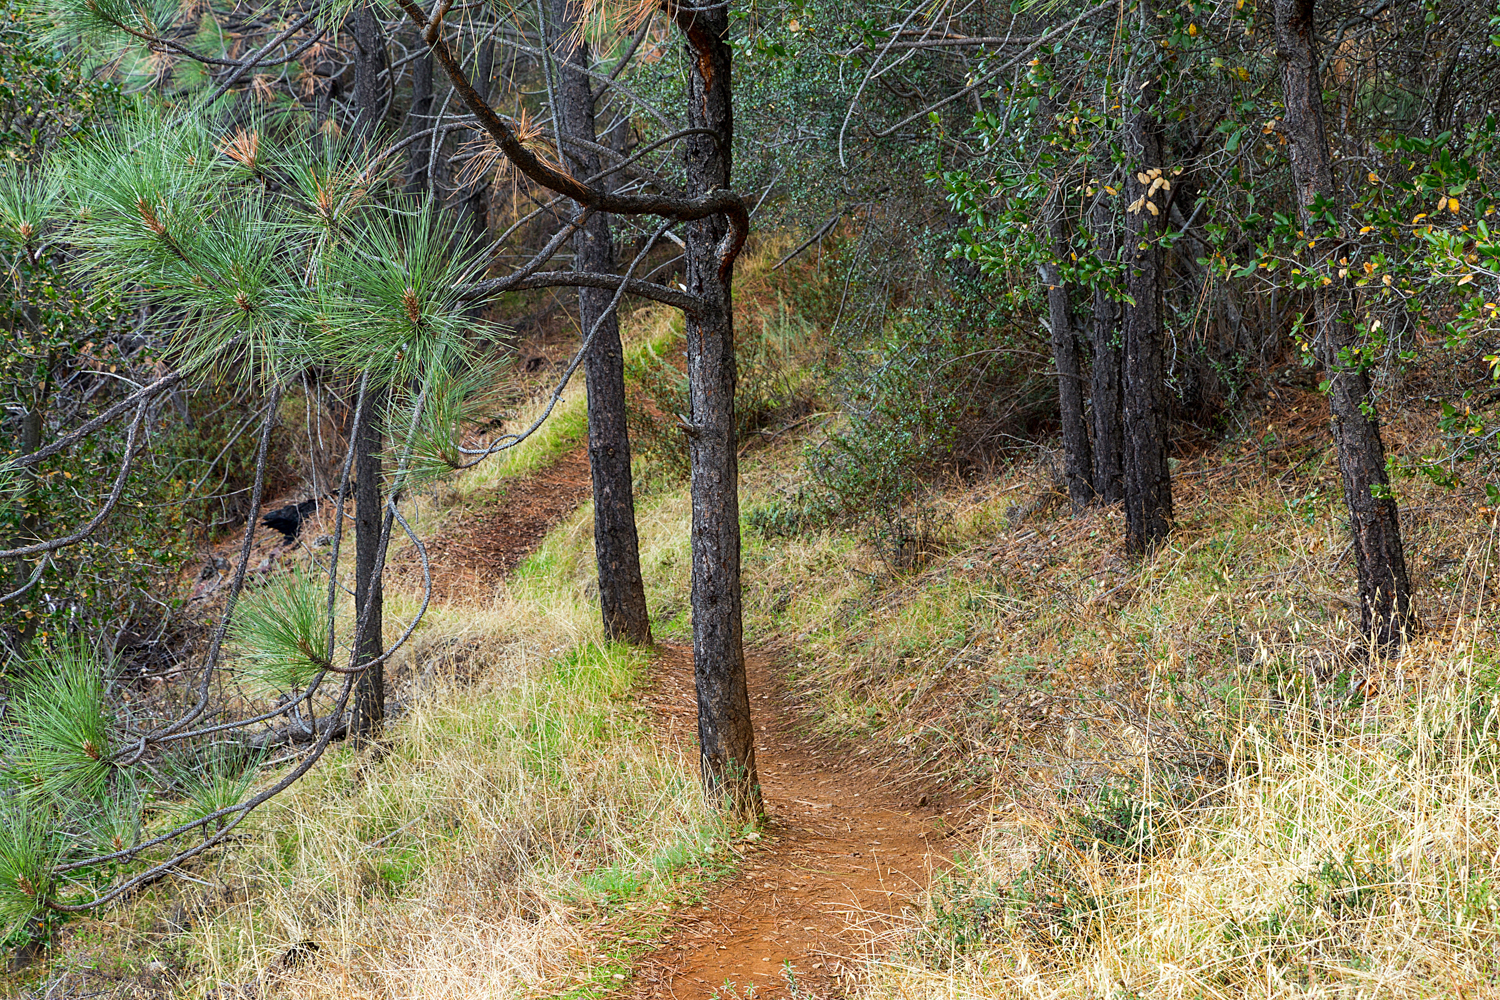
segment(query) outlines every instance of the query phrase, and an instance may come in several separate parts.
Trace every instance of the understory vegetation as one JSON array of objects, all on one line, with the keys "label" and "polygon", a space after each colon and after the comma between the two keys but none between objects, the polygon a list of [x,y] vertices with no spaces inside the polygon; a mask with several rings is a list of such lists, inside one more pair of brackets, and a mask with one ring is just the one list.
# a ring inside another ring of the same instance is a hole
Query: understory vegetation
[{"label": "understory vegetation", "polygon": [[[923,787],[961,789],[977,806],[958,868],[933,884],[895,951],[866,970],[855,991],[866,997],[1449,995],[1495,978],[1500,842],[1500,684],[1495,649],[1493,510],[1424,477],[1402,485],[1423,629],[1398,660],[1372,666],[1359,634],[1330,452],[1317,443],[1318,394],[1268,379],[1249,385],[1224,434],[1180,451],[1178,517],[1171,543],[1149,562],[1130,564],[1117,550],[1117,510],[1069,511],[1046,441],[945,469],[943,445],[897,465],[916,485],[903,494],[861,492],[828,471],[830,454],[871,463],[851,440],[841,354],[815,305],[798,312],[756,270],[776,254],[759,249],[742,280],[742,352],[762,371],[743,385],[759,424],[743,431],[746,627],[755,644],[785,660],[813,727]],[[199,997],[255,988],[276,996],[493,996],[612,989],[677,908],[730,868],[744,834],[704,809],[690,746],[664,745],[638,695],[648,686],[649,655],[603,641],[593,610],[591,508],[585,503],[498,590],[435,605],[390,674],[397,709],[377,750],[335,749],[308,778],[269,804],[231,845],[110,911],[57,926],[50,988],[96,984]],[[639,466],[641,560],[658,641],[686,641],[690,509],[681,466],[661,457],[673,439],[646,431]],[[505,460],[434,486],[411,502],[426,534],[578,445],[582,399],[570,390],[549,427]],[[626,327],[634,393],[660,409],[681,330],[661,311],[640,310]],[[1442,439],[1441,418],[1412,403],[1387,423],[1395,451],[1412,454]],[[923,519],[922,545],[899,550],[880,529],[897,516]],[[408,577],[388,598],[387,628],[397,630],[421,599]],[[286,765],[272,758],[226,781],[264,783]]]},{"label": "understory vegetation", "polygon": [[[666,995],[691,921],[708,957],[726,949],[703,901],[783,888],[758,873],[793,865],[784,755],[794,741],[820,766],[858,768],[911,824],[923,881],[881,865],[886,827],[856,852],[897,914],[828,908],[850,953],[783,974],[788,1000],[1177,1000],[1500,997],[1500,88],[1500,9],[1493,0],[1133,0],[1093,5],[541,0],[533,6],[435,0],[0,0],[0,995],[36,1000],[585,1000]],[[708,1000],[768,1000],[727,977]]]}]

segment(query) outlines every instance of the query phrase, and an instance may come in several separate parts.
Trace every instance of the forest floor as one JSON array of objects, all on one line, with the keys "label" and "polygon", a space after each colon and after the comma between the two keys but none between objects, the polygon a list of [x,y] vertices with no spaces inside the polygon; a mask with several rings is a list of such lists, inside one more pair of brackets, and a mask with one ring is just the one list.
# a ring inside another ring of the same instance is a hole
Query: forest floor
[{"label": "forest floor", "polygon": [[[969,807],[964,801],[894,779],[881,768],[862,766],[835,743],[808,736],[797,696],[787,688],[774,658],[750,652],[747,664],[758,768],[768,821],[733,875],[714,884],[697,905],[679,914],[663,933],[661,946],[639,959],[633,997],[706,998],[729,984],[743,996],[799,995],[821,997],[842,995],[872,955],[888,950],[905,924],[903,913],[950,864],[952,839]],[[667,739],[692,746],[697,737],[691,649],[664,645],[653,664],[653,684],[647,696]]]},{"label": "forest floor", "polygon": [[[860,760],[854,745],[811,734],[811,721],[775,655],[750,649],[746,661],[767,821],[759,832],[732,845],[739,857],[724,876],[707,884],[695,903],[667,918],[658,946],[639,956],[625,997],[676,998],[804,996],[823,998],[846,995],[869,962],[895,947],[934,875],[951,869],[953,850],[975,812],[972,802],[940,787]],[[435,606],[490,601],[512,573],[590,497],[587,448],[581,443],[560,453],[555,461],[468,496],[449,511],[426,544]],[[661,743],[696,761],[696,704],[691,647],[661,642],[654,651],[642,700]],[[389,571],[398,581],[420,587],[420,560],[410,547],[393,555]],[[291,550],[270,533],[251,555],[252,566],[265,574]],[[238,535],[215,546],[220,580],[228,580],[242,540]],[[325,541],[332,515],[308,523],[298,548]],[[296,502],[299,497],[282,497],[267,506]]]},{"label": "forest floor", "polygon": [[[638,959],[631,997],[705,998],[730,988],[742,996],[841,996],[865,962],[895,941],[906,909],[926,890],[933,874],[949,868],[953,838],[972,809],[962,798],[893,778],[883,767],[861,765],[846,746],[810,736],[799,699],[789,690],[776,658],[749,649],[747,669],[767,822],[756,839],[735,845],[743,855],[732,875],[711,884],[697,904],[671,918],[661,936],[661,946]],[[475,498],[447,522],[428,546],[435,601],[481,596],[479,590],[514,570],[590,493],[588,456],[582,446],[563,454],[556,463],[506,482],[495,498]],[[695,759],[697,714],[691,648],[663,642],[654,653],[645,698],[662,741]],[[416,559],[408,550],[400,567],[409,573]]]}]

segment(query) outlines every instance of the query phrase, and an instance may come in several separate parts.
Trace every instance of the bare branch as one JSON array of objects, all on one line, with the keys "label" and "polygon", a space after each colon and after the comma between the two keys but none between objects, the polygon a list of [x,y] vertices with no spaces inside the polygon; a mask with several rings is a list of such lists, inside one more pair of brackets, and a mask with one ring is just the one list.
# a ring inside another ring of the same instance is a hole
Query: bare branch
[{"label": "bare branch", "polygon": [[544,287],[590,287],[614,289],[622,286],[627,293],[671,305],[693,315],[702,314],[708,307],[708,303],[699,297],[656,283],[636,278],[622,278],[618,275],[605,273],[570,271],[552,271],[533,274],[519,281],[513,281],[510,277],[495,279],[470,286],[462,292],[460,297],[466,300],[480,299],[501,292]]}]

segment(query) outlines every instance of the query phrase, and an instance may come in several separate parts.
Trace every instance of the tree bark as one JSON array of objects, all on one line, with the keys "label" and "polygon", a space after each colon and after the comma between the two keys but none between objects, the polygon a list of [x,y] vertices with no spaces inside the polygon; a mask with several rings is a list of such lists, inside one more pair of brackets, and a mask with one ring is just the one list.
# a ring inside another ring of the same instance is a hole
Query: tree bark
[{"label": "tree bark", "polygon": [[362,4],[354,8],[350,23],[353,40],[353,59],[355,74],[353,101],[354,116],[353,133],[367,142],[371,141],[385,109],[385,88],[381,76],[387,66],[385,42],[380,22],[369,5]]},{"label": "tree bark", "polygon": [[[1173,514],[1166,440],[1167,426],[1163,353],[1163,257],[1158,238],[1169,194],[1161,127],[1155,115],[1157,84],[1153,68],[1144,66],[1145,80],[1134,88],[1140,102],[1127,124],[1127,151],[1135,167],[1127,181],[1127,242],[1125,253],[1127,291],[1131,301],[1125,304],[1123,332],[1124,486],[1127,524],[1126,549],[1130,555],[1145,555],[1165,542]],[[1141,4],[1142,48],[1150,47],[1150,32],[1156,30],[1149,1]]]},{"label": "tree bark", "polygon": [[[1348,284],[1336,278],[1314,290],[1313,302],[1316,325],[1315,351],[1328,379],[1332,429],[1354,540],[1362,625],[1366,636],[1382,650],[1394,649],[1411,626],[1411,588],[1404,560],[1397,506],[1389,488],[1382,437],[1367,372],[1358,359],[1356,334],[1350,318],[1351,303]],[[1338,233],[1316,234],[1311,209],[1315,201],[1336,202],[1337,196],[1324,121],[1312,0],[1275,0],[1276,39],[1285,106],[1284,122],[1301,223],[1310,241],[1317,240],[1319,256],[1306,270],[1331,270],[1341,251],[1342,239]]]},{"label": "tree bark", "polygon": [[[360,664],[379,658],[383,651],[383,591],[381,575],[383,556],[380,550],[384,504],[382,499],[381,416],[387,393],[373,385],[368,389],[359,420],[352,430],[350,445],[354,448],[356,573],[355,620],[362,618],[367,603],[371,606],[356,650]],[[368,5],[356,6],[352,21],[355,45],[354,136],[367,143],[373,141],[385,104],[381,75],[386,67],[385,43],[380,24]],[[384,724],[384,664],[376,664],[358,675],[349,730],[361,746],[377,738]]]},{"label": "tree bark", "polygon": [[[408,117],[407,134],[413,134],[432,127],[431,114],[434,97],[433,80],[433,60],[430,50],[425,50],[412,61],[412,99]],[[433,136],[427,136],[415,141],[408,150],[404,190],[409,194],[425,193],[430,187],[429,166]]]},{"label": "tree bark", "polygon": [[[1122,423],[1122,350],[1121,305],[1102,284],[1094,293],[1090,329],[1092,352],[1091,385],[1091,416],[1093,432],[1094,486],[1098,502],[1108,505],[1124,500],[1124,439]],[[1118,252],[1114,213],[1101,197],[1092,210],[1097,253],[1101,260],[1114,261]]]},{"label": "tree bark", "polygon": [[[650,644],[652,636],[639,559],[638,538],[633,506],[631,452],[627,426],[623,352],[616,311],[609,307],[614,296],[607,288],[578,288],[580,324],[585,337],[598,326],[585,361],[588,423],[588,445],[593,489],[595,550],[603,625],[607,638],[638,644]],[[550,0],[553,50],[558,58],[557,117],[561,134],[592,143],[595,139],[594,97],[586,70],[591,59],[587,42],[576,38],[575,26],[583,10],[578,0]],[[609,215],[596,212],[573,238],[576,269],[611,274],[617,269]],[[566,163],[577,176],[593,176],[600,171],[599,155],[563,145]]]},{"label": "tree bark", "polygon": [[[367,392],[364,406],[352,434],[351,446],[355,449],[354,474],[356,564],[355,569],[355,614],[358,621],[368,602],[370,611],[360,638],[357,662],[364,663],[376,659],[383,653],[383,594],[380,543],[383,521],[381,439],[380,412],[384,406],[386,393],[372,386]],[[376,664],[360,674],[356,683],[350,730],[358,744],[362,745],[377,739],[384,721],[384,664]]]},{"label": "tree bark", "polygon": [[[465,201],[465,210],[468,218],[471,244],[477,248],[489,239],[490,178],[486,177],[475,182]],[[476,68],[473,82],[485,100],[489,100],[493,68],[494,42],[489,39],[480,45],[476,54]],[[476,307],[471,313],[477,316],[483,313],[482,307]]]},{"label": "tree bark", "polygon": [[1064,217],[1060,184],[1047,205],[1047,223],[1054,262],[1043,265],[1042,277],[1047,286],[1051,343],[1058,372],[1059,399],[1066,488],[1075,512],[1093,501],[1095,495],[1088,427],[1084,409],[1084,380],[1068,287],[1062,282],[1059,265],[1064,259],[1070,242]]},{"label": "tree bark", "polygon": [[[686,332],[692,429],[689,433],[692,505],[692,594],[695,678],[698,701],[702,776],[707,794],[734,814],[748,818],[762,815],[763,806],[756,768],[743,649],[734,395],[736,379],[731,287],[733,258],[723,249],[731,224],[723,213],[686,224],[686,283],[688,292],[712,303],[713,309],[687,317]],[[677,20],[689,43],[689,127],[712,130],[713,136],[693,135],[684,142],[689,198],[729,188],[733,129],[727,7],[721,6],[678,12]]]}]

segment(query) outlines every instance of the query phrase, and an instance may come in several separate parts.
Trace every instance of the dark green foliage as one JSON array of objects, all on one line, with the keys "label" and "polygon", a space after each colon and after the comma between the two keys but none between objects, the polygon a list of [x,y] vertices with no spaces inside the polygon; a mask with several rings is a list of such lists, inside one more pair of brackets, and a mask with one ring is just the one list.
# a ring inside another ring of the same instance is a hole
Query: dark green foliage
[{"label": "dark green foliage", "polygon": [[78,64],[45,40],[45,25],[26,4],[17,0],[0,2],[0,162],[36,164],[67,135],[110,112],[118,100],[118,87],[84,72]]},{"label": "dark green foliage", "polygon": [[1127,861],[1138,861],[1155,855],[1164,845],[1168,831],[1163,821],[1167,811],[1162,802],[1144,798],[1136,782],[1123,784],[1103,783],[1087,801],[1067,813],[1065,827],[1074,846],[1082,851],[1096,850],[1104,857]]}]

